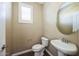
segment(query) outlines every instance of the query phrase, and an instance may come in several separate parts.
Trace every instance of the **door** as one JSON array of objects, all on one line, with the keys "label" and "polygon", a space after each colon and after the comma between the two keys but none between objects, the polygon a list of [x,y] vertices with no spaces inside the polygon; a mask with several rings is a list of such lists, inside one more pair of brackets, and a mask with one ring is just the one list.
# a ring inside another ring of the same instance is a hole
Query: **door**
[{"label": "door", "polygon": [[6,26],[5,27],[6,23],[5,25],[6,17],[6,3],[2,2],[0,2],[0,56],[5,56],[6,52],[4,51],[6,51],[5,46],[6,43],[5,42],[6,37],[5,39],[5,32],[6,34],[5,30]]}]

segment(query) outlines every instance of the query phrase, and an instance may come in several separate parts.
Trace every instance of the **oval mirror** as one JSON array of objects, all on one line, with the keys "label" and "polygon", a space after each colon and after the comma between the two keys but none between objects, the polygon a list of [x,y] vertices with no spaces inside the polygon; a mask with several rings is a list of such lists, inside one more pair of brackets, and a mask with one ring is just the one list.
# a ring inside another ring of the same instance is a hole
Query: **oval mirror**
[{"label": "oval mirror", "polygon": [[57,16],[57,27],[60,32],[64,34],[70,34],[76,31],[77,31],[77,25],[79,24],[76,24],[77,20],[74,20],[78,18],[79,20],[79,3],[75,2],[77,3],[65,3],[62,5],[61,6],[58,11]]}]

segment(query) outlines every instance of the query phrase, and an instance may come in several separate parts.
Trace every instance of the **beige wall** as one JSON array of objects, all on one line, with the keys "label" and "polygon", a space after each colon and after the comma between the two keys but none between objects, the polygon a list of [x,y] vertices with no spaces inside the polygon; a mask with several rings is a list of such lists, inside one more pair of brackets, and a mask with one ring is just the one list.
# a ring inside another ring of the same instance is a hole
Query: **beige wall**
[{"label": "beige wall", "polygon": [[[7,32],[11,31],[13,32],[7,33],[7,41],[8,39],[7,43],[9,43],[6,45],[10,47],[7,47],[7,52],[9,53],[10,52],[14,53],[25,50],[30,49],[31,49],[31,47],[35,44],[40,42],[40,37],[41,37],[43,33],[42,26],[42,21],[43,23],[42,19],[43,21],[42,10],[42,5],[35,3],[28,3],[30,2],[26,3],[32,6],[33,6],[33,24],[29,23],[23,24],[24,23],[19,23],[18,20],[18,3],[14,2],[16,3],[12,3],[12,19],[11,20],[7,20]],[[11,41],[9,44],[10,39]],[[10,44],[11,46],[12,47],[9,46]],[[11,36],[12,34],[12,38]]]},{"label": "beige wall", "polygon": [[[54,2],[50,3],[45,3],[44,7],[43,5],[44,10],[43,8],[44,14],[44,36],[48,37],[50,41],[52,39],[64,37],[64,38],[73,42],[77,44],[78,46],[79,44],[78,42],[79,40],[77,37],[77,34],[79,33],[73,33],[69,35],[65,35],[59,32],[56,26],[57,16],[57,12],[60,7],[62,3],[57,2]],[[48,48],[52,54],[57,55],[56,49],[53,47],[53,49],[50,43]]]},{"label": "beige wall", "polygon": [[13,4],[9,3],[7,5],[7,13],[6,17],[7,15],[6,22],[6,48],[7,46],[6,50],[6,54],[9,55],[11,54],[12,46],[12,17],[11,19],[12,13],[12,5]]}]

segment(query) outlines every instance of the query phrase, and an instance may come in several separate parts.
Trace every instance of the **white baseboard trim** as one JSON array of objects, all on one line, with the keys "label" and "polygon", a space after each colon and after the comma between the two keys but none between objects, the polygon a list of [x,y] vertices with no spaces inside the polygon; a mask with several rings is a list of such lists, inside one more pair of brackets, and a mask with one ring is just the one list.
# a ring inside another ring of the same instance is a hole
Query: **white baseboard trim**
[{"label": "white baseboard trim", "polygon": [[28,49],[28,50],[23,51],[12,54],[12,56],[17,56],[22,54],[27,53],[32,51],[32,49]]},{"label": "white baseboard trim", "polygon": [[[29,50],[26,50],[19,52],[13,54],[10,56],[17,56],[22,54],[27,53],[32,51],[32,49],[27,49]],[[54,56],[49,52],[46,48],[46,52],[51,56]]]},{"label": "white baseboard trim", "polygon": [[51,56],[53,56],[53,54],[51,54],[46,48],[46,52]]}]

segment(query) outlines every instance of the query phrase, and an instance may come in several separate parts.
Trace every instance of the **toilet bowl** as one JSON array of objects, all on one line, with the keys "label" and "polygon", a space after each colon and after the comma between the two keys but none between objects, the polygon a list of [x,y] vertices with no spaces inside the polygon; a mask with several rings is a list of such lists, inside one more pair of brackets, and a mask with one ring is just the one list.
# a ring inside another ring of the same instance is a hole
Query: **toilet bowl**
[{"label": "toilet bowl", "polygon": [[48,45],[48,39],[44,37],[42,37],[41,40],[42,40],[42,44],[36,44],[32,46],[32,51],[34,52],[34,56],[43,56],[44,54],[45,47],[49,46]]}]

